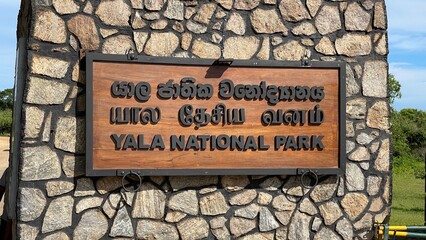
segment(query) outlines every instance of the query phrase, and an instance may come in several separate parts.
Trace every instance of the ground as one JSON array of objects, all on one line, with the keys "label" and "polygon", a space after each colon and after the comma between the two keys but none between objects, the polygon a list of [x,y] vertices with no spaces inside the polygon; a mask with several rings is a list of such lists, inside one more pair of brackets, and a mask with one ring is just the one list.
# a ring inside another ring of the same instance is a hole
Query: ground
[{"label": "ground", "polygon": [[[4,171],[8,166],[9,152],[9,137],[0,137],[0,176],[2,176]],[[4,212],[3,211],[3,203],[4,205],[3,197],[0,203],[0,213]]]}]

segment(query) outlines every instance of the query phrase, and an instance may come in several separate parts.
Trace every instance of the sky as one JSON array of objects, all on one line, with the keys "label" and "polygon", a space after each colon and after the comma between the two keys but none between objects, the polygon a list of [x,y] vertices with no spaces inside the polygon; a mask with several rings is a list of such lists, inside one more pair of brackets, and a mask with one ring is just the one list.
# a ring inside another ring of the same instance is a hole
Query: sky
[{"label": "sky", "polygon": [[[425,10],[426,8],[426,0],[386,0],[388,16],[388,30],[389,46],[390,52],[388,57],[389,65],[389,72],[395,75],[396,79],[401,83],[402,87],[401,92],[403,98],[395,100],[394,107],[398,110],[405,108],[414,108],[426,110],[426,18]],[[19,8],[20,0],[0,0],[0,90],[13,87],[14,81],[14,73],[16,46],[16,21]]]}]

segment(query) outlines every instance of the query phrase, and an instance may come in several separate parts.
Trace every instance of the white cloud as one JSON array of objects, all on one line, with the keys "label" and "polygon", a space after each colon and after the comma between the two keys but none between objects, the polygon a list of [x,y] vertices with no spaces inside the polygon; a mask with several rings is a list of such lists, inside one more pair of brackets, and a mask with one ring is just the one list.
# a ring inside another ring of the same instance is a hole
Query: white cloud
[{"label": "white cloud", "polygon": [[396,34],[392,34],[389,39],[389,43],[392,49],[404,50],[411,51],[426,51],[426,34],[412,33],[407,33],[405,34],[400,33]]},{"label": "white cloud", "polygon": [[426,16],[425,12],[426,8],[426,0],[390,0],[386,2],[387,11],[388,15],[389,29],[391,33],[395,31],[410,32],[426,33],[426,29],[425,25],[426,21]]}]

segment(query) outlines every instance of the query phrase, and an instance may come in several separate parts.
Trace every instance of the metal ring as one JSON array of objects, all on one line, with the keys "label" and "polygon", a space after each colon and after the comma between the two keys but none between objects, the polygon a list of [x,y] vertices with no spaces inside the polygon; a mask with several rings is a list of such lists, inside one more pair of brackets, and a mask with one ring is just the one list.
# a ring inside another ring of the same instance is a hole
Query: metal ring
[{"label": "metal ring", "polygon": [[[309,170],[306,171],[301,174],[301,178],[300,180],[303,187],[310,189],[315,187],[318,183],[318,175],[313,171],[309,169]],[[315,182],[312,186],[310,185],[305,185],[304,181],[305,175],[309,173],[312,174],[315,180]]]},{"label": "metal ring", "polygon": [[[131,171],[123,175],[122,180],[121,178],[122,187],[125,191],[130,192],[135,192],[139,190],[142,184],[142,177],[138,174],[134,172]],[[139,181],[138,187],[132,190],[125,187],[124,180],[127,176],[129,176],[130,175],[136,175],[138,177]]]}]

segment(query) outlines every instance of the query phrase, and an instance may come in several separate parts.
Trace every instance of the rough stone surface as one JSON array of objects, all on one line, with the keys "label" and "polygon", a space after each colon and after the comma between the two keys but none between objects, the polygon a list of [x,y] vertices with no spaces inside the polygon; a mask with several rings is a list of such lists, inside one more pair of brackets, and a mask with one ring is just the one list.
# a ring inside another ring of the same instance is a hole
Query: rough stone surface
[{"label": "rough stone surface", "polygon": [[243,189],[249,184],[249,180],[247,176],[232,176],[226,175],[228,176],[222,176],[221,181],[223,187],[228,191],[239,191]]},{"label": "rough stone surface", "polygon": [[255,8],[259,5],[260,1],[261,0],[235,0],[234,3],[234,8],[240,10],[251,10]]},{"label": "rough stone surface", "polygon": [[58,196],[69,192],[73,190],[74,188],[74,183],[69,181],[49,181],[51,182],[47,182],[46,185],[47,196],[51,197],[56,196]]},{"label": "rough stone surface", "polygon": [[328,202],[319,206],[320,213],[324,220],[325,225],[330,225],[332,224],[339,218],[343,215],[338,204],[335,202],[332,201]]},{"label": "rough stone surface", "polygon": [[205,196],[203,196],[200,200],[200,209],[202,214],[205,215],[210,215],[208,216],[223,214],[227,212],[229,208],[229,207],[226,202],[225,198],[222,193],[218,192]]},{"label": "rough stone surface", "polygon": [[17,233],[18,239],[35,240],[37,239],[37,236],[39,232],[39,228],[35,227],[25,224],[20,223],[17,227]]},{"label": "rough stone surface", "polygon": [[143,9],[144,7],[144,1],[140,0],[130,0],[132,7],[132,8],[139,9]]},{"label": "rough stone surface", "polygon": [[331,199],[334,194],[336,191],[338,185],[337,182],[337,178],[335,177],[330,177],[325,180],[321,182],[319,182],[317,186],[313,189],[310,195],[310,196],[314,202],[322,202]]},{"label": "rough stone surface", "polygon": [[78,157],[69,155],[65,155],[62,162],[62,168],[65,174],[68,178],[71,178],[81,176],[85,174],[85,159],[82,157]]},{"label": "rough stone surface", "polygon": [[70,14],[75,13],[79,11],[79,6],[72,0],[52,0],[53,6],[58,13],[62,15],[63,14]]},{"label": "rough stone surface", "polygon": [[[58,232],[47,236],[44,238],[42,239],[45,240],[68,240],[70,239],[66,233],[62,232]],[[27,239],[26,237],[25,239]]]},{"label": "rough stone surface", "polygon": [[289,227],[288,235],[288,239],[293,240],[309,240],[310,238],[310,222],[312,218],[311,216],[305,214],[298,211],[294,214]]},{"label": "rough stone surface", "polygon": [[369,210],[372,212],[378,212],[382,209],[384,205],[384,201],[380,198],[375,198],[371,203]]},{"label": "rough stone surface", "polygon": [[322,3],[322,0],[307,0],[306,3],[306,4],[311,15],[313,18],[316,15]]},{"label": "rough stone surface", "polygon": [[358,221],[354,224],[354,228],[355,230],[366,229],[370,230],[372,227],[373,220],[373,216],[369,213],[367,213]]},{"label": "rough stone surface", "polygon": [[230,220],[230,231],[233,236],[234,237],[238,237],[244,234],[249,232],[256,227],[256,222],[255,220],[243,219],[245,218],[232,217]]},{"label": "rough stone surface", "polygon": [[42,191],[38,189],[34,188],[19,188],[19,203],[18,201],[19,208],[19,220],[25,222],[32,221],[36,219],[40,216],[43,211],[46,204],[46,199]]},{"label": "rough stone surface", "polygon": [[66,30],[65,23],[61,18],[52,11],[48,10],[41,10],[36,12],[34,19],[35,20],[34,27],[33,36],[37,39],[44,41],[61,44],[66,42],[67,34]]},{"label": "rough stone surface", "polygon": [[53,80],[49,80],[41,78],[35,77],[29,77],[25,99],[25,102],[29,103],[46,105],[47,104],[62,104],[64,101],[68,92],[69,88],[67,84],[63,83]]},{"label": "rough stone surface", "polygon": [[387,42],[387,38],[386,34],[383,34],[381,38],[377,41],[375,48],[376,53],[380,54],[381,55],[386,55],[388,52]]},{"label": "rough stone surface", "polygon": [[240,238],[238,239],[241,240],[273,240],[274,238],[274,233],[272,232],[268,233],[256,233],[247,235]]},{"label": "rough stone surface", "polygon": [[27,138],[36,138],[38,137],[41,130],[45,114],[44,111],[37,107],[31,106],[24,106],[25,126],[24,133],[24,137]]},{"label": "rough stone surface", "polygon": [[216,185],[218,181],[218,180],[217,176],[173,176],[169,177],[169,179],[172,189],[175,191],[186,188],[200,187],[205,186],[212,185]]},{"label": "rough stone surface", "polygon": [[151,36],[146,44],[145,48],[145,52],[147,55],[154,56],[170,56],[175,50],[178,47],[179,43],[179,39],[174,33],[168,32],[166,33],[152,33]]},{"label": "rough stone surface", "polygon": [[102,47],[102,53],[107,54],[122,54],[122,55],[126,54],[129,49],[135,49],[135,47],[131,37],[127,35],[119,35],[115,36],[115,35],[106,39]]},{"label": "rough stone surface", "polygon": [[279,46],[273,50],[274,59],[277,60],[298,61],[300,61],[304,56],[307,50],[296,41],[292,40],[288,42]]},{"label": "rough stone surface", "polygon": [[129,21],[131,13],[131,9],[130,7],[125,0],[113,0],[111,1],[101,1],[95,13],[101,20],[104,23],[108,25],[115,26],[129,26]]},{"label": "rough stone surface", "polygon": [[345,218],[344,218],[340,220],[339,220],[336,225],[336,230],[338,234],[346,240],[347,239],[353,239],[353,227],[351,223]]},{"label": "rough stone surface", "polygon": [[232,8],[233,0],[215,0],[216,2],[220,4],[220,6],[228,10],[230,10]]},{"label": "rough stone surface", "polygon": [[324,227],[319,231],[319,232],[314,235],[314,240],[320,240],[324,239],[333,240],[339,240],[341,239],[335,232],[328,228]]},{"label": "rough stone surface", "polygon": [[154,22],[150,25],[151,29],[157,30],[161,30],[165,28],[166,28],[167,24],[168,26],[168,21],[163,19],[159,19],[161,20],[158,20]]},{"label": "rough stone surface", "polygon": [[55,137],[54,141],[55,147],[63,150],[68,152],[77,153],[85,153],[85,119],[81,118],[77,118],[70,116],[65,116],[58,119],[55,131]]},{"label": "rough stone surface", "polygon": [[314,215],[318,213],[318,212],[314,205],[309,199],[310,198],[304,198],[300,204],[299,209],[299,211],[310,215]]},{"label": "rough stone surface", "polygon": [[390,155],[390,146],[389,139],[384,139],[379,150],[379,152],[375,161],[374,168],[379,171],[385,172],[389,171],[390,163],[389,159]]},{"label": "rough stone surface", "polygon": [[[97,180],[96,184],[96,188],[98,192],[102,195],[117,189],[122,187],[122,178],[120,177],[104,177],[102,178]],[[128,183],[126,182],[128,181],[124,181],[124,184]]]},{"label": "rough stone surface", "polygon": [[229,18],[225,27],[225,30],[234,32],[235,34],[240,35],[244,35],[246,30],[246,26],[243,18],[240,14],[236,13],[232,13]]},{"label": "rough stone surface", "polygon": [[107,29],[101,28],[100,31],[102,37],[105,38],[106,38],[117,33],[119,31],[115,29]]},{"label": "rough stone surface", "polygon": [[348,153],[352,151],[354,149],[355,149],[356,144],[354,144],[356,143],[348,140],[346,142],[346,153]]},{"label": "rough stone surface", "polygon": [[59,178],[61,174],[61,167],[59,159],[56,153],[47,146],[40,146],[36,147],[26,147],[21,149],[21,154],[22,160],[20,172],[19,176],[22,181],[34,181],[52,179]]},{"label": "rough stone surface", "polygon": [[362,80],[362,87],[364,96],[374,97],[378,97],[383,98],[387,96],[387,78],[388,74],[387,69],[387,63],[383,61],[367,61],[364,66],[364,74]]},{"label": "rough stone surface", "polygon": [[169,208],[174,210],[179,211],[193,215],[197,215],[199,206],[198,205],[198,201],[197,197],[196,192],[195,190],[187,190],[189,191],[184,191],[171,196],[169,200],[168,206]]},{"label": "rough stone surface", "polygon": [[192,32],[197,34],[206,33],[207,31],[207,27],[203,25],[202,25],[190,20],[190,21],[187,22],[186,26],[188,30]]},{"label": "rough stone surface", "polygon": [[229,203],[232,205],[246,205],[253,201],[257,196],[257,194],[256,190],[252,189],[248,190],[245,190],[242,192],[235,195],[230,198]]},{"label": "rough stone surface", "polygon": [[145,218],[160,219],[164,216],[166,195],[160,190],[153,185],[149,183],[145,183],[141,185],[139,192],[137,192],[135,202],[132,213],[132,217],[137,218]]},{"label": "rough stone surface", "polygon": [[136,12],[134,16],[131,21],[131,25],[133,29],[139,29],[143,28],[147,25],[145,21],[142,18],[142,17],[139,12]]},{"label": "rough stone surface", "polygon": [[299,0],[282,0],[279,5],[279,8],[284,20],[291,22],[295,22],[300,21],[304,19],[310,19],[310,16],[305,7],[303,3]]},{"label": "rough stone surface", "polygon": [[226,40],[224,46],[224,58],[241,59],[249,59],[253,57],[253,56],[256,52],[259,46],[260,41],[258,38],[254,37],[231,37],[227,39]]},{"label": "rough stone surface", "polygon": [[269,60],[270,52],[270,41],[269,37],[264,37],[262,43],[261,47],[259,51],[256,56],[258,59],[263,60]]},{"label": "rough stone surface", "polygon": [[374,6],[374,22],[373,20],[374,27],[382,29],[386,29],[387,26],[386,17],[384,6],[384,2],[376,2]]},{"label": "rough stone surface", "polygon": [[364,10],[363,9],[358,3],[354,2],[354,3],[349,4],[346,10],[344,15],[345,17],[345,26],[347,30],[358,31],[366,31],[369,26],[371,17],[369,13]]},{"label": "rough stone surface", "polygon": [[368,199],[364,194],[360,193],[349,193],[344,196],[344,197],[341,202],[341,205],[350,218],[350,220],[355,220],[359,215],[366,207],[368,204]]},{"label": "rough stone surface", "polygon": [[282,181],[277,177],[270,177],[272,178],[268,178],[260,184],[261,185],[259,186],[268,191],[275,191],[279,189],[282,185]]},{"label": "rough stone surface", "polygon": [[210,219],[210,227],[213,229],[217,229],[225,226],[225,224],[227,221],[227,219],[225,217],[221,216],[222,217],[217,217],[212,219],[211,221]]},{"label": "rough stone surface", "polygon": [[335,43],[337,52],[339,54],[345,55],[350,57],[361,56],[370,54],[372,48],[371,39],[369,35],[351,33],[347,33],[341,38],[337,38]]},{"label": "rough stone surface", "polygon": [[182,1],[176,0],[169,0],[167,6],[166,10],[163,15],[168,18],[170,19],[183,20],[184,18],[184,4]]},{"label": "rough stone surface", "polygon": [[220,228],[214,229],[212,229],[212,231],[213,235],[217,238],[215,239],[222,240],[227,240],[231,239],[231,236],[228,229],[225,226]]},{"label": "rough stone surface", "polygon": [[273,196],[267,193],[261,192],[259,192],[258,196],[257,203],[261,205],[267,205],[272,202]]},{"label": "rough stone surface", "polygon": [[349,100],[346,105],[346,111],[349,117],[349,118],[356,119],[364,119],[366,115],[366,100],[363,98],[356,98],[358,99]]},{"label": "rough stone surface", "polygon": [[38,55],[34,54],[32,57],[32,62],[30,71],[34,74],[38,74],[47,76],[55,78],[62,78],[65,76],[70,65],[70,62],[66,61],[56,58]]},{"label": "rough stone surface", "polygon": [[42,228],[42,232],[45,233],[50,232],[72,226],[72,212],[73,208],[74,200],[71,196],[66,196],[58,198],[52,200],[44,216]]},{"label": "rough stone surface", "polygon": [[136,234],[138,238],[143,239],[166,239],[175,240],[179,239],[178,231],[176,229],[173,225],[163,223],[150,220],[140,220],[137,225]]},{"label": "rough stone surface", "polygon": [[364,190],[365,186],[365,177],[362,171],[358,165],[353,163],[348,162],[346,165],[346,186],[349,192],[350,191],[360,191]]},{"label": "rough stone surface", "polygon": [[279,211],[288,210],[292,210],[295,208],[296,204],[296,202],[294,201],[289,201],[290,197],[284,195],[280,195],[278,196],[277,196],[273,199],[272,204],[273,208]]},{"label": "rough stone surface", "polygon": [[180,212],[168,212],[165,219],[167,223],[168,222],[169,222],[173,223],[178,222],[187,216],[187,214]]},{"label": "rough stone surface", "polygon": [[82,216],[80,221],[75,229],[73,233],[73,239],[79,240],[80,239],[100,239],[104,236],[108,229],[108,222],[106,217],[98,210],[92,210],[85,212]]},{"label": "rough stone surface", "polygon": [[148,32],[134,32],[133,35],[134,36],[133,38],[136,45],[137,50],[139,53],[143,52],[144,47],[146,42],[148,38]]},{"label": "rough stone surface", "polygon": [[279,224],[271,213],[267,207],[261,207],[259,213],[259,230],[263,232],[271,231],[272,230],[276,229],[280,226]]},{"label": "rough stone surface", "polygon": [[76,212],[77,214],[87,209],[95,208],[101,206],[103,199],[99,197],[89,197],[87,198],[82,199],[77,203],[76,208]]},{"label": "rough stone surface", "polygon": [[329,34],[341,29],[341,21],[339,11],[337,7],[333,6],[323,6],[320,11],[317,15],[315,19],[315,24],[320,34],[323,35]]},{"label": "rough stone surface", "polygon": [[250,14],[250,20],[253,28],[255,32],[260,33],[270,33],[268,34],[280,32],[287,34],[289,30],[285,27],[276,10],[270,9],[272,10],[266,10],[259,8],[255,10]]},{"label": "rough stone surface", "polygon": [[366,161],[370,160],[370,154],[367,148],[365,147],[359,147],[347,157],[353,161]]},{"label": "rough stone surface", "polygon": [[249,219],[254,219],[257,215],[260,209],[258,205],[254,204],[251,204],[247,206],[236,210],[234,215],[237,217],[241,217]]},{"label": "rough stone surface", "polygon": [[360,88],[358,84],[355,79],[354,73],[352,70],[352,69],[348,63],[346,66],[346,93],[347,97],[358,94],[360,90]]},{"label": "rough stone surface", "polygon": [[95,194],[95,188],[93,182],[90,178],[79,178],[81,179],[77,179],[77,181],[76,188],[74,192],[74,196],[78,197],[81,196],[91,196]]},{"label": "rough stone surface", "polygon": [[114,237],[119,237],[117,236],[124,237],[133,237],[134,235],[133,231],[134,233],[132,222],[127,210],[126,207],[121,207],[118,211],[116,216],[113,222],[109,236]]},{"label": "rough stone surface", "polygon": [[320,41],[315,47],[315,50],[325,55],[335,55],[336,53],[334,46],[330,39],[327,37],[323,37]]},{"label": "rough stone surface", "polygon": [[372,175],[374,176],[369,176],[367,179],[367,191],[370,196],[373,196],[379,193],[380,188],[382,180],[382,178],[378,176],[376,176]]},{"label": "rough stone surface", "polygon": [[293,34],[298,36],[301,35],[309,36],[314,34],[317,32],[315,28],[312,23],[306,22],[304,22],[293,28],[292,32]]},{"label": "rough stone surface", "polygon": [[207,237],[209,233],[209,226],[207,222],[202,218],[200,217],[195,217],[197,218],[192,218],[186,219],[178,223],[177,226],[179,232],[181,237],[183,240],[196,239],[202,239]]},{"label": "rough stone surface", "polygon": [[369,134],[365,133],[360,133],[357,137],[356,139],[358,143],[363,145],[367,145],[374,140],[377,135],[377,133],[373,132]]},{"label": "rough stone surface", "polygon": [[120,194],[116,193],[112,194],[110,194],[108,198],[105,202],[102,208],[103,212],[110,218],[112,218],[115,214],[118,208],[121,198]]},{"label": "rough stone surface", "polygon": [[201,5],[201,6],[196,14],[193,19],[198,22],[200,23],[207,24],[209,23],[215,10],[216,10],[216,4],[212,3],[208,3]]},{"label": "rough stone surface", "polygon": [[372,107],[368,110],[367,119],[366,123],[368,127],[384,130],[388,130],[389,128],[389,117],[388,104],[384,101],[379,101],[375,103],[374,103]]}]

